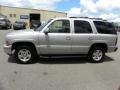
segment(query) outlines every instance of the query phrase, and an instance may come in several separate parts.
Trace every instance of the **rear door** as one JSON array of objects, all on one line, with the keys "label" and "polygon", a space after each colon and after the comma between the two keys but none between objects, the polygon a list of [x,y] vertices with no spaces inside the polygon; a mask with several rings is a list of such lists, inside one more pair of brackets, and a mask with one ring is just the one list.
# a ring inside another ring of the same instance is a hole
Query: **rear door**
[{"label": "rear door", "polygon": [[93,43],[93,41],[95,34],[93,34],[93,32],[90,22],[82,20],[73,20],[73,28],[74,32],[73,30],[72,41],[72,53],[75,54],[87,54],[90,47]]}]

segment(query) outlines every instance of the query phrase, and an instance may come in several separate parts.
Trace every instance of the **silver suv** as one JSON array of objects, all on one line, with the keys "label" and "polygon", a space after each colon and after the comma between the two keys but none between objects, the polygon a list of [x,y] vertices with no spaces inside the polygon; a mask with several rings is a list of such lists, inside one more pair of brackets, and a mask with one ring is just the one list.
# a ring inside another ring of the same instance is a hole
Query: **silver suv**
[{"label": "silver suv", "polygon": [[23,63],[25,64],[35,60],[35,57],[40,56],[49,55],[47,56],[62,55],[86,55],[91,62],[102,62],[106,52],[115,52],[117,49],[117,34],[113,25],[113,24],[107,21],[95,19],[85,18],[56,18],[50,20],[46,23],[34,30],[18,31],[12,32],[6,35],[6,44],[4,45],[4,49],[7,54],[10,55],[14,54],[15,57],[18,62],[19,60],[19,63]]}]

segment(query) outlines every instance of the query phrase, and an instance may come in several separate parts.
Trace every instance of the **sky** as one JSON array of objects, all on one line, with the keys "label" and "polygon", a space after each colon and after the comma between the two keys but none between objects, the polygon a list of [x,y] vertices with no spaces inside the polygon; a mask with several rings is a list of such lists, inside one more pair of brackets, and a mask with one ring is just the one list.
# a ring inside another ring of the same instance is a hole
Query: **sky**
[{"label": "sky", "polygon": [[74,16],[81,17],[88,17],[97,18],[101,18],[111,21],[120,22],[120,0],[0,0],[0,5],[10,6],[17,7],[31,8],[40,9],[44,9],[51,10],[60,11],[68,13],[68,17],[74,17],[72,16],[76,17]]}]

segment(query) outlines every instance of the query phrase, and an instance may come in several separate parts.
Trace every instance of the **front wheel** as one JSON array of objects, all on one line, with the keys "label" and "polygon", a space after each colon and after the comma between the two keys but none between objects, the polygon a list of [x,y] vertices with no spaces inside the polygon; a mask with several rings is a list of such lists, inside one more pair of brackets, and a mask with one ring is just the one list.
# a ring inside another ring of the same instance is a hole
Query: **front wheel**
[{"label": "front wheel", "polygon": [[33,47],[22,46],[18,47],[15,51],[15,55],[14,53],[15,57],[19,63],[26,64],[31,63],[35,56],[34,50],[31,48]]},{"label": "front wheel", "polygon": [[90,51],[88,55],[88,57],[90,61],[91,62],[96,63],[103,62],[103,60],[105,56],[105,50],[101,47],[93,47]]}]

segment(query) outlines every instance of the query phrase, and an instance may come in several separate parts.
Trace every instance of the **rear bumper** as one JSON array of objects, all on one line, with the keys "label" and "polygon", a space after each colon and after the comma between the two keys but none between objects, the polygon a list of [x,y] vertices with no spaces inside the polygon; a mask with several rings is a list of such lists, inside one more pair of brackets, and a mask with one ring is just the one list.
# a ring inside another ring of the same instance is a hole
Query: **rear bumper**
[{"label": "rear bumper", "polygon": [[108,51],[106,52],[115,52],[119,49],[118,48],[117,46],[110,46],[109,48],[108,46]]},{"label": "rear bumper", "polygon": [[24,29],[24,27],[22,26],[13,26],[14,29]]},{"label": "rear bumper", "polygon": [[7,45],[2,46],[4,47],[4,50],[6,54],[11,55],[12,55],[12,53],[11,49],[12,45],[6,46]]}]

